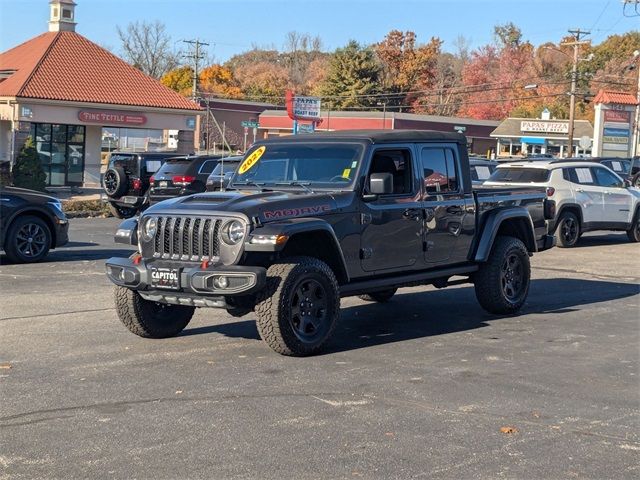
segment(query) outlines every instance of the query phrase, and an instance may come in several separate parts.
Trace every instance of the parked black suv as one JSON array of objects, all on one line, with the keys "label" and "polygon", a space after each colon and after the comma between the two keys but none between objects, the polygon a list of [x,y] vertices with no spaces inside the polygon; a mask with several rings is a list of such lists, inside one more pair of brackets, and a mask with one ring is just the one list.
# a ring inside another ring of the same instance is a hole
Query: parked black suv
[{"label": "parked black suv", "polygon": [[116,234],[116,241],[138,246],[140,251],[129,258],[112,258],[106,261],[107,275],[115,285],[116,312],[124,325],[137,335],[156,338],[174,336],[187,326],[196,307],[218,307],[237,317],[255,311],[259,335],[273,350],[286,355],[308,355],[317,352],[330,338],[338,321],[341,297],[359,295],[367,301],[388,302],[399,287],[432,284],[438,287],[474,282],[477,299],[484,309],[494,314],[512,314],[521,308],[527,298],[530,280],[530,254],[553,247],[554,237],[547,234],[546,220],[555,217],[555,202],[548,200],[544,188],[472,189],[465,136],[455,133],[383,130],[379,131],[346,131],[283,137],[259,142],[246,154],[226,192],[213,192],[175,198],[150,207],[137,219],[123,221]]},{"label": "parked black suv", "polygon": [[47,254],[49,250],[63,245],[68,242],[68,221],[62,210],[62,206],[59,200],[36,191],[13,187],[0,187],[0,245],[11,262],[17,263],[36,262],[42,260]]},{"label": "parked black suv", "polygon": [[118,218],[130,218],[148,206],[146,196],[149,186],[150,177],[159,170],[162,165],[168,158],[176,156],[175,152],[139,152],[135,153],[125,152],[112,152],[110,157],[107,169],[103,177],[103,188],[109,199],[109,204],[112,214]]},{"label": "parked black suv", "polygon": [[149,200],[151,205],[170,198],[204,192],[206,189],[206,183],[207,179],[219,162],[220,156],[204,156],[189,156],[175,157],[167,159],[160,169],[150,177]]},{"label": "parked black suv", "polygon": [[216,167],[206,180],[206,191],[212,191],[225,190],[227,187],[233,175],[237,169],[243,157],[241,156],[230,156],[232,157],[227,157],[220,161]]}]

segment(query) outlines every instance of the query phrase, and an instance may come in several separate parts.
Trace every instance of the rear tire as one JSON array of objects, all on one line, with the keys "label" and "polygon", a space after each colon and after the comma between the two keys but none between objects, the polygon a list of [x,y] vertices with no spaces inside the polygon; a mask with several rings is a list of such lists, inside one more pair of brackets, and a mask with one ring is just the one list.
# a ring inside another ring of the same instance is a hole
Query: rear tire
[{"label": "rear tire", "polygon": [[494,314],[512,314],[519,310],[525,302],[528,295],[530,280],[530,265],[528,252],[523,242],[517,238],[506,236],[497,236],[488,260],[475,275],[474,282],[476,297],[483,309]]},{"label": "rear tire", "polygon": [[374,301],[380,303],[385,303],[389,301],[393,297],[397,291],[397,288],[391,288],[391,289],[375,292],[367,294],[359,295],[359,297],[361,300],[373,302]]},{"label": "rear tire", "polygon": [[112,202],[108,202],[109,209],[112,215],[117,218],[122,219],[126,219],[131,218],[137,214],[137,209],[130,207],[124,207],[116,204]]},{"label": "rear tire", "polygon": [[557,233],[557,246],[563,248],[570,248],[576,245],[581,235],[580,223],[578,218],[573,212],[563,212],[559,219],[556,231]]},{"label": "rear tire", "polygon": [[8,258],[13,263],[31,263],[40,261],[46,256],[51,246],[52,237],[51,232],[47,224],[41,218],[30,215],[17,217],[11,224],[7,232],[4,248]]},{"label": "rear tire", "polygon": [[340,307],[340,299],[337,281],[333,272],[327,264],[317,259],[309,257],[292,257],[269,267],[267,273],[267,285],[258,297],[255,311],[257,315],[257,328],[262,339],[275,351],[283,355],[298,356],[307,356],[319,352],[332,335],[339,317]]},{"label": "rear tire", "polygon": [[121,286],[116,286],[114,290],[115,303],[118,316],[127,329],[138,336],[146,338],[165,338],[174,336],[181,332],[189,323],[195,311],[195,307],[163,304],[146,300],[141,297],[138,292]]}]

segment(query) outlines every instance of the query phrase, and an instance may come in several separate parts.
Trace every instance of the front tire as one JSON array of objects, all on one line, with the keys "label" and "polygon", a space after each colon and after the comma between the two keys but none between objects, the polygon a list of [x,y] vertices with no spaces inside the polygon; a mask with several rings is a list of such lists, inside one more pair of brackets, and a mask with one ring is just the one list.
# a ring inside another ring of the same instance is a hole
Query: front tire
[{"label": "front tire", "polygon": [[391,289],[375,292],[367,294],[359,295],[359,297],[361,300],[373,302],[374,301],[380,303],[385,303],[389,301],[394,296],[397,291],[397,288],[391,288]]},{"label": "front tire", "polygon": [[580,222],[578,218],[574,213],[568,212],[563,212],[558,221],[557,234],[557,246],[563,248],[569,248],[573,247],[577,244],[581,234]]},{"label": "front tire", "polygon": [[307,356],[319,352],[332,335],[339,317],[340,299],[337,281],[333,272],[327,264],[317,259],[309,257],[294,257],[268,267],[267,276],[267,285],[258,298],[255,310],[257,315],[257,327],[261,337],[274,351],[283,355],[298,356]]},{"label": "front tire", "polygon": [[506,236],[497,236],[489,258],[476,274],[474,280],[476,297],[483,309],[494,314],[513,314],[523,306],[528,295],[530,280],[530,265],[528,252],[523,242],[517,238]]},{"label": "front tire", "polygon": [[51,246],[52,235],[48,225],[39,217],[29,215],[27,216],[19,217],[13,221],[7,232],[4,248],[8,258],[13,263],[31,263],[40,261],[46,256]]},{"label": "front tire", "polygon": [[148,338],[165,338],[174,336],[181,332],[189,323],[195,311],[194,307],[164,304],[145,300],[136,291],[120,286],[115,286],[114,293],[116,309],[119,318],[129,331],[141,337]]}]

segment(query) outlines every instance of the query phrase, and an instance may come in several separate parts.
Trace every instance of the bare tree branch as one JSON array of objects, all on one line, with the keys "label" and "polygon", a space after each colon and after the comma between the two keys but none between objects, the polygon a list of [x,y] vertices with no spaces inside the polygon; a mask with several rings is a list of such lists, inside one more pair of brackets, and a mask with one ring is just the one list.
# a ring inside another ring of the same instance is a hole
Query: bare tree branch
[{"label": "bare tree branch", "polygon": [[151,23],[145,21],[131,23],[123,30],[119,25],[116,29],[121,42],[123,55],[126,60],[144,73],[155,78],[159,78],[178,65],[178,55],[172,46],[170,37],[166,31],[165,25],[158,21]]}]

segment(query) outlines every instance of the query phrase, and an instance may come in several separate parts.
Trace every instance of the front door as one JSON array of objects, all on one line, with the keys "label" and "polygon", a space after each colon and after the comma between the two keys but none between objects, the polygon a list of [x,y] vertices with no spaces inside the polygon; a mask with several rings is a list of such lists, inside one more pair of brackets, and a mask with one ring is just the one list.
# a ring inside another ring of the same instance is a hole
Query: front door
[{"label": "front door", "polygon": [[604,220],[608,223],[630,223],[632,220],[632,213],[633,199],[632,195],[623,185],[622,181],[614,174],[602,167],[598,166],[592,168],[597,185],[603,189],[603,195],[604,203],[603,207],[604,213]]},{"label": "front door", "polygon": [[[452,145],[423,145],[420,149],[420,157],[424,192],[425,226],[425,246],[424,259],[427,264],[434,266],[444,263],[450,264],[465,261],[469,245],[458,247],[459,238],[468,238],[463,234],[464,220],[466,213],[465,195],[461,184],[458,165],[457,152]],[[460,250],[460,255],[456,254]]]},{"label": "front door", "polygon": [[422,206],[420,200],[420,190],[417,184],[413,165],[412,148],[407,147],[379,148],[373,151],[365,188],[367,190],[369,176],[373,173],[391,173],[393,177],[393,193],[386,195],[381,195],[375,200],[361,203],[361,219],[362,227],[360,257],[363,270],[386,272],[409,270],[414,269],[422,254]]},{"label": "front door", "polygon": [[83,182],[83,178],[85,151],[85,127],[81,126],[54,124],[33,124],[32,135],[35,139],[36,149],[46,176],[46,182],[48,186],[80,186]]}]

